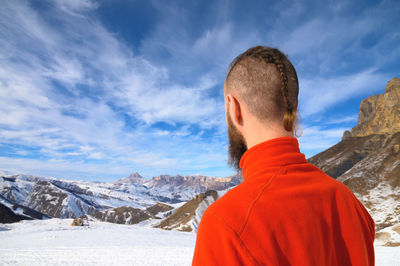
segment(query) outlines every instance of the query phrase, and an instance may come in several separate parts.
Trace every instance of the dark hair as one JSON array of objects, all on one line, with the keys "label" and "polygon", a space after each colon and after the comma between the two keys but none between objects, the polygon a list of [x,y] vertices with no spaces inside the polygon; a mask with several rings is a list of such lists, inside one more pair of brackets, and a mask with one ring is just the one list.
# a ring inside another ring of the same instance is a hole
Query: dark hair
[{"label": "dark hair", "polygon": [[243,100],[254,114],[261,119],[274,119],[281,118],[286,131],[294,131],[294,125],[297,118],[298,96],[299,88],[296,70],[286,56],[282,52],[277,49],[264,46],[256,46],[249,49],[235,58],[230,65],[229,71],[226,80],[226,90],[237,90],[241,96]]}]

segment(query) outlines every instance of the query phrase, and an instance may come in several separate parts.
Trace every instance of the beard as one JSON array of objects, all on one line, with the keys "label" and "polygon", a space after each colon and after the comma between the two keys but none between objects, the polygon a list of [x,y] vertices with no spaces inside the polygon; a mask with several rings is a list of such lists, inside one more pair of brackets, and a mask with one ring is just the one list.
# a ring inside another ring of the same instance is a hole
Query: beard
[{"label": "beard", "polygon": [[234,125],[230,117],[229,110],[228,108],[227,118],[228,126],[229,149],[228,152],[228,164],[232,166],[238,171],[240,170],[239,162],[244,153],[247,151],[247,146],[243,137],[243,136],[237,129]]}]

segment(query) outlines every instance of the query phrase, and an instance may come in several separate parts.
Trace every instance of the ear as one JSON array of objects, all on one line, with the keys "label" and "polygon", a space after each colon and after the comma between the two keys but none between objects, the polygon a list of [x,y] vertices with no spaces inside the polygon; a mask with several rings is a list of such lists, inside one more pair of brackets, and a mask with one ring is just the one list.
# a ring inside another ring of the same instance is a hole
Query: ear
[{"label": "ear", "polygon": [[242,132],[243,124],[243,115],[241,106],[240,102],[234,95],[230,94],[229,93],[226,97],[227,105],[227,109],[229,109],[229,112],[230,118],[233,123],[237,129],[241,132]]}]

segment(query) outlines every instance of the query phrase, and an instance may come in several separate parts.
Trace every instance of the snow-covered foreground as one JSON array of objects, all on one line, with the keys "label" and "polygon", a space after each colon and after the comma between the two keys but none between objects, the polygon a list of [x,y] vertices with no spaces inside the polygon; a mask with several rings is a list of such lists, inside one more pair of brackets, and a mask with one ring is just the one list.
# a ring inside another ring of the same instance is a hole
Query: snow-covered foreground
[{"label": "snow-covered foreground", "polygon": [[[145,225],[122,225],[100,222],[91,222],[89,227],[71,227],[72,219],[51,219],[45,220],[23,221],[19,223],[0,225],[0,265],[106,265],[190,265],[193,253],[195,241],[195,234],[191,233],[172,231],[167,231],[151,228]],[[400,247],[386,247],[376,246],[376,265],[400,266]]]},{"label": "snow-covered foreground", "polygon": [[[0,265],[88,265],[190,265],[193,253],[196,234],[183,232],[161,230],[143,226],[121,225],[102,222],[91,222],[89,227],[71,227],[72,219],[51,219],[47,220],[24,221],[13,224],[0,225],[0,246]],[[4,231],[4,227],[11,230]]]}]

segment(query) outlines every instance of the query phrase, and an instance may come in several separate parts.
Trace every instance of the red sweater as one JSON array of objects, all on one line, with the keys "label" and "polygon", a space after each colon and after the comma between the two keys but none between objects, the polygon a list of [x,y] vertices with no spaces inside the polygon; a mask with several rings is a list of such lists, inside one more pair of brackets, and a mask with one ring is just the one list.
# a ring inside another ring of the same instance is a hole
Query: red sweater
[{"label": "red sweater", "polygon": [[374,221],[361,203],[345,185],[327,175],[306,161],[304,154],[300,153],[297,139],[293,137],[281,137],[258,144],[246,151],[240,160],[244,181],[215,202],[206,210],[199,225],[193,261],[193,265],[342,265],[374,265]]}]

